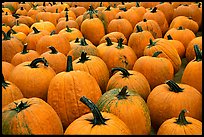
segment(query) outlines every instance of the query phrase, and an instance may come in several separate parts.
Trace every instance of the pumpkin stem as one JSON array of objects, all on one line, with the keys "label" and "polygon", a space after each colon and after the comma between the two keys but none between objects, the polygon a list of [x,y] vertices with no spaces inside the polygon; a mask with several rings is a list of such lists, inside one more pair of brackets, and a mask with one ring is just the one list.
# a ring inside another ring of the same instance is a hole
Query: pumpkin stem
[{"label": "pumpkin stem", "polygon": [[30,106],[30,104],[29,106],[27,102],[22,103],[24,102],[20,101],[22,102],[18,103],[14,102],[16,106],[17,107],[11,110],[14,110],[18,113],[23,110]]},{"label": "pumpkin stem", "polygon": [[74,43],[79,43],[80,42],[78,37],[76,38]]},{"label": "pumpkin stem", "polygon": [[10,83],[7,83],[4,78],[3,73],[2,74],[2,85],[5,90],[7,86],[8,87],[9,84],[10,86]]},{"label": "pumpkin stem", "polygon": [[58,13],[58,8],[56,8],[56,13]]},{"label": "pumpkin stem", "polygon": [[121,37],[118,41],[118,44],[116,48],[120,49],[123,48],[124,48],[123,43],[122,43],[124,39],[122,38]]},{"label": "pumpkin stem", "polygon": [[42,58],[37,58],[32,61],[28,66],[30,66],[32,68],[38,68],[37,63],[41,62],[47,67],[48,67],[48,63],[46,59],[44,57]]},{"label": "pumpkin stem", "polygon": [[185,113],[188,112],[186,109],[185,109],[181,110],[181,111],[177,119],[176,118],[176,122],[173,122],[180,125],[184,125],[191,124],[193,123],[187,121],[185,117]]},{"label": "pumpkin stem", "polygon": [[185,89],[183,88],[181,88],[177,85],[179,84],[177,84],[173,81],[172,80],[168,80],[164,83],[166,84],[171,88],[169,90],[177,93],[181,92]]},{"label": "pumpkin stem", "polygon": [[19,14],[12,14],[12,16],[16,18],[16,19],[19,18]]},{"label": "pumpkin stem", "polygon": [[136,7],[140,7],[139,2],[136,2]]},{"label": "pumpkin stem", "polygon": [[105,39],[107,43],[107,45],[105,46],[109,46],[113,45],[113,44],[109,37],[106,37]]},{"label": "pumpkin stem", "polygon": [[57,54],[58,52],[55,48],[54,46],[50,46],[48,47],[51,51],[50,54]]},{"label": "pumpkin stem", "polygon": [[124,11],[124,12],[128,10],[124,7],[125,8],[120,8],[120,10]]},{"label": "pumpkin stem", "polygon": [[201,8],[201,2],[198,3],[198,8]]},{"label": "pumpkin stem", "polygon": [[21,9],[19,10],[24,10],[23,6],[19,8]]},{"label": "pumpkin stem", "polygon": [[152,56],[152,57],[156,57],[163,52],[161,51],[156,51]]},{"label": "pumpkin stem", "polygon": [[34,34],[37,34],[41,32],[35,27],[32,28],[34,32]]},{"label": "pumpkin stem", "polygon": [[68,26],[67,24],[66,27],[66,31],[68,32],[72,32],[72,31]]},{"label": "pumpkin stem", "polygon": [[88,54],[84,51],[82,51],[81,56],[81,57],[77,63],[83,63],[89,60],[90,60],[88,56],[85,56]]},{"label": "pumpkin stem", "polygon": [[150,41],[148,47],[150,47],[155,46],[156,42],[152,42],[154,41],[150,38]]},{"label": "pumpkin stem", "polygon": [[56,34],[56,31],[54,30],[49,34],[52,35]]},{"label": "pumpkin stem", "polygon": [[129,97],[128,92],[126,92],[128,87],[126,86],[124,86],[121,90],[117,96],[117,97],[119,100],[122,99],[127,99],[127,97],[128,95]]},{"label": "pumpkin stem", "polygon": [[10,40],[11,39],[10,34],[11,34],[11,30],[9,30],[6,34],[3,30],[2,33],[4,35],[4,39],[2,40]]},{"label": "pumpkin stem", "polygon": [[105,11],[110,11],[110,6],[111,8],[110,4],[106,9]]},{"label": "pumpkin stem", "polygon": [[27,46],[28,46],[26,42],[23,47],[23,49],[21,53],[22,54],[27,54],[28,53]]},{"label": "pumpkin stem", "polygon": [[172,36],[169,34],[167,36],[168,40],[173,40]]},{"label": "pumpkin stem", "polygon": [[120,67],[116,67],[118,68],[113,68],[112,67],[111,72],[113,75],[115,71],[121,71],[122,72],[122,76],[124,76],[121,78],[128,77],[131,75],[134,75],[132,74],[131,74],[127,71],[129,70],[125,70],[127,69]]},{"label": "pumpkin stem", "polygon": [[91,122],[92,125],[93,123],[93,126],[98,125],[102,125],[100,124],[106,125],[106,123],[105,123],[108,119],[103,118],[102,114],[101,113],[97,107],[92,101],[88,99],[84,96],[83,95],[80,99],[80,101],[88,107],[90,108],[88,109],[90,109],[92,113],[94,118],[92,119],[86,119]]},{"label": "pumpkin stem", "polygon": [[19,20],[17,18],[16,22],[16,26],[19,26]]},{"label": "pumpkin stem", "polygon": [[155,13],[157,11],[157,7],[154,7],[151,11],[151,13]]},{"label": "pumpkin stem", "polygon": [[68,72],[73,71],[72,60],[72,56],[68,56],[67,61],[67,65],[66,72]]},{"label": "pumpkin stem", "polygon": [[143,30],[141,26],[137,25],[136,28],[137,28],[137,32],[142,32]]},{"label": "pumpkin stem", "polygon": [[143,18],[143,22],[147,22],[147,21],[146,17],[144,20]]},{"label": "pumpkin stem", "polygon": [[69,11],[67,7],[66,7],[64,11]]},{"label": "pumpkin stem", "polygon": [[180,26],[176,29],[179,30],[183,30],[185,29],[181,26]]},{"label": "pumpkin stem", "polygon": [[10,31],[11,29],[12,34],[17,34],[17,32],[11,28]]},{"label": "pumpkin stem", "polygon": [[81,38],[80,43],[81,46],[85,46],[88,45],[85,40],[85,38]]},{"label": "pumpkin stem", "polygon": [[202,53],[199,48],[198,45],[194,45],[194,49],[196,57],[197,58],[193,61],[199,61],[197,62],[202,61]]},{"label": "pumpkin stem", "polygon": [[66,22],[69,21],[68,17],[68,13],[67,10],[65,14]]}]

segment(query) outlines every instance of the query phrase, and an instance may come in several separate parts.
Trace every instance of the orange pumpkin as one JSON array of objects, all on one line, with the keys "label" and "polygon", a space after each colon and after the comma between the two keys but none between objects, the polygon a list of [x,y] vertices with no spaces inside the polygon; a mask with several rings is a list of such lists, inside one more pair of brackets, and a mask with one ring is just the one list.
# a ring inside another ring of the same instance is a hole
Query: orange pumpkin
[{"label": "orange pumpkin", "polygon": [[14,31],[18,32],[22,32],[27,35],[31,32],[30,28],[25,24],[21,23],[20,24],[18,19],[17,18],[16,23],[12,28]]},{"label": "orange pumpkin", "polygon": [[16,100],[19,99],[23,98],[23,95],[19,88],[14,84],[11,82],[5,80],[3,74],[2,75],[2,108],[7,105]]},{"label": "orange pumpkin", "polygon": [[185,68],[181,79],[181,83],[184,83],[189,85],[195,88],[202,94],[202,54],[198,46],[199,45],[194,45],[194,49],[196,56],[196,58],[189,62]]},{"label": "orange pumpkin", "polygon": [[[62,122],[64,128],[65,130],[68,126],[70,124],[77,118],[90,111],[83,105],[78,101],[82,95],[86,96],[91,99],[95,104],[96,102],[102,94],[102,93],[99,86],[94,77],[89,74],[88,72],[80,71],[81,70],[74,71],[72,65],[72,57],[68,55],[67,63],[67,67],[65,72],[61,72],[56,75],[51,81],[49,85],[48,93],[47,98],[47,102],[52,106],[59,116]],[[83,81],[82,83],[82,79],[83,77]],[[92,85],[90,86],[87,85]]]},{"label": "orange pumpkin", "polygon": [[10,13],[9,15],[7,11],[6,13],[2,15],[2,23],[3,23],[9,26],[9,27],[13,27],[15,25],[16,19],[17,18],[13,17]]},{"label": "orange pumpkin", "polygon": [[[102,37],[99,43],[100,44],[105,43],[106,42],[106,38],[109,37],[109,38],[112,42],[116,42],[116,44],[121,37],[123,40],[123,44],[127,44],[127,40],[123,33],[119,32],[111,32],[107,34]],[[98,44],[97,48],[99,46]]]},{"label": "orange pumpkin", "polygon": [[32,97],[38,97],[46,101],[47,95],[48,87],[52,78],[56,75],[55,71],[49,66],[48,67],[48,62],[43,58],[37,58],[32,61],[30,61],[24,62],[16,66],[11,73],[9,77],[9,81],[13,83],[20,89],[23,94],[23,96],[27,98]]},{"label": "orange pumpkin", "polygon": [[179,118],[174,117],[163,122],[159,129],[157,133],[157,135],[202,135],[202,122],[198,120],[191,117],[185,117],[185,113],[188,112],[186,109],[182,109],[180,113],[178,117]]},{"label": "orange pumpkin", "polygon": [[11,27],[12,34],[11,32],[11,37],[15,37],[16,38],[23,43],[24,39],[25,41],[26,35],[26,34],[22,32],[18,32],[14,31]]},{"label": "orange pumpkin", "polygon": [[86,8],[82,6],[74,5],[74,6],[69,8],[69,10],[73,11],[75,13],[76,17],[76,18],[81,15],[82,15],[86,12]]},{"label": "orange pumpkin", "polygon": [[180,112],[183,108],[185,108],[191,112],[187,115],[195,119],[202,120],[202,96],[199,91],[194,88],[193,87],[186,84],[178,84],[171,80],[169,80],[164,83],[166,84],[162,84],[154,88],[150,93],[147,100],[147,104],[150,111],[151,122],[154,129],[157,130],[165,120],[178,116]]},{"label": "orange pumpkin", "polygon": [[55,25],[52,23],[48,21],[39,20],[41,21],[37,22],[36,22],[33,24],[32,25],[30,28],[33,29],[33,27],[34,27],[39,30],[46,30],[51,33],[52,31],[56,29]]},{"label": "orange pumpkin", "polygon": [[129,90],[127,86],[122,87],[124,88],[115,88],[108,91],[102,95],[99,99],[97,103],[97,105],[100,111],[111,113],[117,116],[126,124],[131,131],[132,134],[137,135],[149,135],[150,133],[151,127],[151,123],[149,110],[145,102],[141,96],[136,92],[131,90]]},{"label": "orange pumpkin", "polygon": [[[81,116],[72,122],[66,129],[64,135],[74,135],[79,134],[84,135],[130,135],[131,133],[130,129],[129,129],[125,123],[116,116],[110,113],[104,112],[100,112],[96,105],[89,99],[88,99],[84,96],[80,98],[80,101],[88,107],[91,111],[91,113],[88,113]],[[82,127],[86,127],[87,128],[82,128]]]},{"label": "orange pumpkin", "polygon": [[49,105],[44,101],[42,99],[36,98],[23,98],[15,101],[9,104],[2,109],[2,133],[5,135],[49,135],[54,135],[52,134],[58,135],[62,135],[63,133],[62,123],[61,122],[58,115],[57,114],[50,105]]},{"label": "orange pumpkin", "polygon": [[8,62],[4,61],[2,61],[2,74],[4,75],[4,79],[7,80],[8,80],[9,76],[11,72],[15,66]]},{"label": "orange pumpkin", "polygon": [[27,16],[27,10],[23,7],[19,7],[21,8],[18,8],[16,12],[15,13],[15,14]]}]

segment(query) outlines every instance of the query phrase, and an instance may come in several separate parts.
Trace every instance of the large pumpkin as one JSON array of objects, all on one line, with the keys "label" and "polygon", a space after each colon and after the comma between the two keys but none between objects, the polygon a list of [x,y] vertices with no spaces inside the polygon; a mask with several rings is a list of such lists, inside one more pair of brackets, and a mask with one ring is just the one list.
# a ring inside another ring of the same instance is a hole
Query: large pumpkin
[{"label": "large pumpkin", "polygon": [[93,76],[92,76],[87,72],[81,71],[79,70],[73,71],[72,62],[72,57],[68,55],[67,63],[67,67],[65,72],[61,72],[56,75],[51,81],[49,85],[48,93],[47,98],[47,102],[52,106],[59,116],[62,122],[64,129],[66,129],[70,123],[74,121],[75,119],[88,112],[88,108],[87,108],[78,101],[82,95],[86,96],[96,103],[96,102],[102,94],[102,93],[98,84]]},{"label": "large pumpkin", "polygon": [[41,99],[37,98],[24,98],[17,100],[9,104],[2,109],[2,133],[5,135],[43,135],[41,134],[47,135],[51,135],[55,134],[62,135],[63,131],[62,124],[57,114],[51,106]]},{"label": "large pumpkin", "polygon": [[38,97],[46,101],[47,93],[49,84],[51,80],[56,74],[54,70],[49,66],[48,67],[48,62],[43,58],[37,58],[32,61],[27,61],[20,64],[15,67],[11,73],[9,77],[9,81],[15,84],[21,91],[26,98],[33,97]]},{"label": "large pumpkin", "polygon": [[186,118],[185,113],[188,112],[186,109],[182,109],[178,117],[174,117],[163,122],[159,129],[157,133],[157,135],[202,135],[202,122],[198,120],[191,117],[187,117]]},{"label": "large pumpkin", "polygon": [[149,135],[151,128],[151,122],[150,117],[149,110],[145,102],[141,96],[137,93],[133,91],[126,89],[129,87],[125,86],[122,88],[116,88],[108,91],[101,96],[97,103],[97,105],[100,111],[111,113],[117,116],[128,126],[132,133],[132,134],[143,135]]},{"label": "large pumpkin", "polygon": [[64,134],[65,135],[107,135],[130,135],[131,133],[130,129],[127,126],[123,121],[116,116],[110,113],[104,112],[100,112],[96,105],[89,99],[88,99],[84,96],[80,98],[80,101],[88,107],[91,111],[91,113],[88,113],[83,115],[72,122],[67,128]]},{"label": "large pumpkin", "polygon": [[194,88],[193,87],[186,84],[178,84],[171,80],[167,80],[164,84],[159,85],[152,90],[149,95],[147,100],[147,104],[150,111],[150,115],[153,128],[157,130],[162,123],[166,120],[179,115],[180,111],[184,108],[185,108],[191,112],[187,115],[195,119],[202,120],[202,96],[199,91]]}]

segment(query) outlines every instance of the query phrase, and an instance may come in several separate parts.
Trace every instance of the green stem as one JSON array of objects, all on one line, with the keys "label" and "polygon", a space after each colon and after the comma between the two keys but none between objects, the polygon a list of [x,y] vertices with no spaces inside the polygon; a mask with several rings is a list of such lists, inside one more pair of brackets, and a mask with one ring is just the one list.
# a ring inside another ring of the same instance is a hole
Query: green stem
[{"label": "green stem", "polygon": [[34,34],[37,34],[41,32],[35,27],[32,28],[34,32]]},{"label": "green stem", "polygon": [[74,43],[79,43],[80,42],[78,37],[76,38]]},{"label": "green stem", "polygon": [[128,92],[126,92],[128,87],[126,86],[124,86],[121,90],[117,96],[117,97],[119,100],[123,99],[127,99],[127,97],[128,95],[129,97]]},{"label": "green stem", "polygon": [[116,48],[120,49],[125,47],[123,45],[122,41],[123,43],[123,38],[121,38],[118,40],[118,44]]},{"label": "green stem", "polygon": [[23,110],[30,106],[30,104],[29,106],[27,102],[22,103],[24,102],[22,101],[19,103],[14,102],[16,106],[17,107],[11,110],[14,110],[18,113]]},{"label": "green stem", "polygon": [[152,57],[156,57],[163,52],[161,51],[156,51],[152,56]]},{"label": "green stem", "polygon": [[127,71],[129,70],[125,70],[127,69],[120,67],[116,67],[118,68],[113,68],[111,69],[111,73],[114,74],[116,70],[117,71],[123,72],[122,73],[122,78],[127,77],[131,76],[129,75],[134,75],[132,74],[131,74]]},{"label": "green stem", "polygon": [[81,57],[77,63],[83,63],[89,60],[90,60],[88,56],[85,56],[88,54],[84,51],[82,51],[81,56]]},{"label": "green stem", "polygon": [[11,29],[12,34],[17,34],[17,32],[11,28],[10,31]]},{"label": "green stem", "polygon": [[81,37],[80,44],[82,46],[87,46],[88,44],[86,42],[84,36],[82,39]]},{"label": "green stem", "polygon": [[57,54],[58,52],[55,48],[54,46],[50,46],[48,47],[51,51],[50,54]]},{"label": "green stem", "polygon": [[28,46],[26,42],[23,47],[23,49],[21,53],[22,54],[27,54],[28,53],[27,46]]},{"label": "green stem", "polygon": [[139,2],[136,2],[136,7],[140,7]]},{"label": "green stem", "polygon": [[109,37],[106,37],[105,39],[107,43],[106,46],[110,46],[113,45],[113,44]]},{"label": "green stem", "polygon": [[72,60],[72,56],[68,56],[67,61],[67,65],[66,72],[68,72],[73,71]]},{"label": "green stem", "polygon": [[66,11],[65,18],[66,18],[66,22],[69,21],[68,15],[68,11]]},{"label": "green stem", "polygon": [[49,34],[52,35],[56,34],[56,31],[54,30]]},{"label": "green stem", "polygon": [[92,113],[94,118],[92,119],[88,119],[90,120],[86,119],[91,122],[92,125],[93,123],[93,126],[98,125],[102,125],[100,124],[106,125],[106,123],[105,123],[108,119],[103,118],[102,114],[101,113],[95,104],[90,100],[83,96],[80,98],[80,101],[88,107],[90,108],[88,109],[90,109]]},{"label": "green stem", "polygon": [[11,39],[10,34],[11,34],[11,30],[9,30],[6,34],[3,30],[2,33],[4,35],[4,39],[2,40],[10,40]]},{"label": "green stem", "polygon": [[181,110],[181,111],[177,119],[176,118],[176,122],[173,122],[180,125],[184,125],[191,124],[193,123],[187,121],[185,117],[185,113],[188,111],[185,109]]},{"label": "green stem", "polygon": [[177,85],[174,81],[170,80],[168,80],[164,83],[166,84],[171,88],[169,90],[177,93],[181,92],[185,89],[179,87],[178,84]]},{"label": "green stem", "polygon": [[136,28],[137,28],[137,32],[142,32],[143,30],[141,26],[137,25]]},{"label": "green stem", "polygon": [[150,41],[148,47],[149,48],[156,45],[156,41],[155,43],[150,37]]},{"label": "green stem", "polygon": [[68,26],[67,24],[66,27],[66,31],[68,32],[72,32],[72,31]]},{"label": "green stem", "polygon": [[197,62],[202,61],[202,54],[200,50],[198,45],[194,45],[194,49],[196,57],[195,61],[199,61]]},{"label": "green stem", "polygon": [[169,34],[167,36],[168,40],[173,40],[172,36]]},{"label": "green stem", "polygon": [[8,87],[9,84],[10,86],[10,83],[7,83],[4,78],[3,73],[2,74],[2,85],[5,90],[7,86]]},{"label": "green stem", "polygon": [[58,8],[56,8],[56,13],[58,13]]},{"label": "green stem", "polygon": [[44,58],[37,58],[33,60],[28,66],[30,66],[32,68],[38,68],[37,64],[41,62],[47,67],[48,67],[48,63],[46,59]]},{"label": "green stem", "polygon": [[185,29],[181,26],[180,26],[176,29],[179,30],[183,30]]}]

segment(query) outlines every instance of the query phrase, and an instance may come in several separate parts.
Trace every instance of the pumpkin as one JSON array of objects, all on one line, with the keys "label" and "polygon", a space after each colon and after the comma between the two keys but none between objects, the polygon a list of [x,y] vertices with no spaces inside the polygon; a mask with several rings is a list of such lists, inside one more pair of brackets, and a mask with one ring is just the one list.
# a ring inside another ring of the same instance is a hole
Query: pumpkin
[{"label": "pumpkin", "polygon": [[74,5],[74,6],[69,8],[69,10],[73,11],[76,16],[76,18],[81,15],[82,15],[86,12],[86,8],[82,6]]},{"label": "pumpkin", "polygon": [[168,29],[169,26],[164,13],[156,7],[153,8],[148,10],[147,11],[143,16],[143,19],[151,20],[155,20],[158,24],[159,25],[162,32],[162,35],[164,35]]},{"label": "pumpkin", "polygon": [[31,32],[30,28],[25,24],[21,23],[20,24],[18,19],[17,18],[16,23],[12,28],[14,31],[18,32],[22,32],[27,35]]},{"label": "pumpkin", "polygon": [[80,99],[80,101],[88,107],[91,111],[91,113],[88,113],[81,116],[75,120],[69,125],[65,131],[64,135],[73,135],[80,134],[85,135],[83,134],[90,135],[130,135],[131,133],[130,129],[129,129],[125,123],[116,116],[110,113],[104,112],[100,112],[96,105],[89,99],[83,96]]},{"label": "pumpkin", "polygon": [[185,113],[188,112],[186,109],[182,109],[178,117],[174,117],[165,121],[160,127],[157,133],[157,135],[202,135],[202,122],[198,120],[191,117],[187,117],[186,118]]},{"label": "pumpkin", "polygon": [[186,60],[189,62],[195,58],[195,56],[194,45],[198,45],[201,50],[202,50],[202,36],[198,37],[197,37],[191,40],[188,45],[185,53]]},{"label": "pumpkin", "polygon": [[[137,16],[139,21],[142,21],[143,17],[143,16],[146,12],[146,9],[142,6],[140,6],[139,2],[136,2],[135,6],[133,6],[129,9],[132,10],[139,16]],[[134,28],[136,24],[132,27]]]},{"label": "pumpkin", "polygon": [[98,50],[96,46],[89,42],[86,42],[85,38],[84,37],[80,39],[79,42],[75,41],[71,47],[71,49],[68,53],[67,55],[70,56],[68,55],[72,56],[73,60],[74,60],[81,56],[82,51],[84,51],[89,55],[91,55],[98,56],[99,52],[98,54]]},{"label": "pumpkin", "polygon": [[9,26],[9,27],[13,27],[15,25],[16,19],[17,18],[13,17],[14,16],[10,14],[9,15],[7,11],[6,13],[2,15],[2,23],[3,23]]},{"label": "pumpkin", "polygon": [[163,57],[169,59],[169,60],[172,64],[174,68],[174,74],[177,73],[180,68],[181,64],[181,60],[179,55],[175,47],[171,45],[173,44],[171,43],[167,40],[163,38],[159,38],[152,40],[151,38],[149,43],[150,44],[146,46],[144,50],[144,55],[150,56],[154,56],[152,55],[157,51],[162,51],[162,54],[159,55],[159,57]]},{"label": "pumpkin", "polygon": [[138,25],[136,26],[137,30],[130,35],[128,42],[128,46],[132,48],[133,49],[135,53],[138,58],[142,56],[143,56],[144,50],[144,48],[148,45],[149,41],[150,38],[154,40],[154,38],[150,32],[146,30],[143,30],[141,26]]},{"label": "pumpkin", "polygon": [[27,16],[27,10],[23,7],[19,7],[21,8],[18,8],[16,12],[15,13],[15,14]]},{"label": "pumpkin", "polygon": [[12,14],[9,8],[5,8],[2,4],[2,14],[6,13],[7,11],[7,14]]},{"label": "pumpkin", "polygon": [[186,84],[178,84],[171,80],[167,80],[164,84],[159,85],[152,90],[149,95],[147,99],[147,105],[150,111],[151,122],[153,127],[153,128],[157,130],[165,120],[178,116],[181,110],[181,109],[185,108],[191,112],[187,116],[200,120],[202,120],[202,96],[198,90],[197,90],[193,87]]},{"label": "pumpkin", "polygon": [[[186,49],[190,41],[196,37],[194,33],[192,33],[194,32],[186,28],[184,28],[181,26],[177,27],[179,28],[172,28],[168,30],[164,36],[165,39],[167,39],[167,36],[170,35],[171,35],[173,39],[178,40],[183,43],[183,44],[185,48]],[[184,36],[186,37],[183,37]]]},{"label": "pumpkin", "polygon": [[132,134],[141,135],[149,135],[151,128],[151,122],[150,117],[149,110],[145,102],[141,96],[137,93],[135,91],[129,90],[127,86],[122,87],[124,88],[115,88],[108,91],[101,96],[98,101],[96,105],[97,105],[100,111],[111,113],[119,117],[128,127],[131,131]]},{"label": "pumpkin", "polygon": [[27,43],[27,49],[34,50],[36,50],[36,45],[39,40],[42,36],[49,35],[49,31],[45,30],[38,30],[37,28],[33,27],[32,28],[33,31],[29,33],[23,42],[23,43]]},{"label": "pumpkin", "polygon": [[107,30],[108,33],[113,32],[120,32],[124,34],[127,40],[129,39],[129,37],[133,30],[133,28],[131,24],[127,19],[123,18],[122,18],[119,16],[118,18],[111,20],[111,21],[108,25],[108,30],[107,28],[108,32]]},{"label": "pumpkin", "polygon": [[[106,38],[109,37],[109,38],[112,42],[116,42],[116,44],[121,37],[123,40],[123,44],[127,44],[127,40],[123,33],[119,32],[111,32],[107,34],[102,37],[99,43],[100,44],[105,43],[106,42]],[[97,48],[99,46],[98,44]]]},{"label": "pumpkin", "polygon": [[20,4],[19,2],[18,8],[24,7],[23,8],[27,11],[29,11],[31,9],[31,5],[33,5],[28,3],[28,2],[21,2]]},{"label": "pumpkin", "polygon": [[9,8],[13,15],[14,12],[15,13],[18,8],[19,4],[19,2],[3,2],[3,6],[6,8]]},{"label": "pumpkin", "polygon": [[81,25],[80,29],[84,37],[89,40],[95,45],[98,46],[100,39],[105,35],[105,31],[103,23],[99,18],[93,18],[93,14],[92,13],[88,14],[90,15],[90,18],[85,19],[81,24]]},{"label": "pumpkin", "polygon": [[59,52],[54,48],[56,47],[51,46],[47,47],[52,51],[48,51],[41,54],[40,57],[44,57],[49,63],[50,67],[54,69],[53,70],[57,73],[56,74],[61,72],[64,71],[65,71],[66,67],[66,62],[67,58],[63,53]]},{"label": "pumpkin", "polygon": [[36,51],[40,54],[44,53],[44,52],[48,51],[48,48],[47,47],[51,45],[57,49],[57,50],[65,55],[67,55],[67,54],[70,50],[71,49],[69,41],[68,42],[65,38],[60,35],[55,33],[55,31],[54,31],[49,34],[51,35],[45,35],[40,38],[36,45]]},{"label": "pumpkin", "polygon": [[174,18],[171,23],[169,27],[169,29],[174,28],[178,28],[179,26],[183,26],[181,27],[186,28],[194,32],[195,33],[197,33],[199,29],[199,27],[197,23],[197,21],[196,23],[193,19],[192,21],[192,17],[180,16],[178,16]]},{"label": "pumpkin", "polygon": [[52,23],[48,21],[39,20],[41,21],[37,22],[36,22],[33,24],[32,25],[30,28],[32,29],[34,27],[38,30],[48,30],[46,31],[51,32],[56,29],[55,25]]},{"label": "pumpkin", "polygon": [[9,77],[9,81],[13,83],[20,89],[23,94],[23,96],[27,98],[34,97],[38,97],[46,101],[47,93],[49,84],[51,80],[56,74],[53,69],[49,66],[48,67],[48,62],[43,58],[37,58],[32,61],[27,61],[20,64],[15,67],[11,73]]},{"label": "pumpkin", "polygon": [[83,36],[80,30],[79,30],[75,28],[70,28],[67,24],[66,28],[65,28],[61,30],[60,30],[58,34],[62,35],[69,41],[75,40],[77,38],[81,38],[79,39],[83,38]]},{"label": "pumpkin", "polygon": [[18,66],[17,65],[22,63],[26,61],[30,61],[34,60],[34,59],[39,57],[40,56],[39,53],[34,50],[27,50],[27,44],[24,44],[24,46],[21,52],[16,53],[12,59],[11,62],[14,66]]},{"label": "pumpkin", "polygon": [[175,40],[171,37],[170,33],[168,36],[167,34],[168,41],[171,42],[171,43],[176,49],[181,59],[184,57],[185,57],[185,48],[183,44],[183,42],[182,44],[179,40]]},{"label": "pumpkin", "polygon": [[158,24],[155,20],[151,20],[143,19],[143,20],[137,23],[134,28],[133,31],[134,33],[137,29],[136,26],[141,26],[143,30],[147,30],[148,31],[152,34],[155,39],[157,38],[161,38],[162,36],[162,32],[160,26]]},{"label": "pumpkin", "polygon": [[2,74],[4,75],[4,79],[7,80],[8,80],[8,78],[11,72],[15,66],[12,64],[8,62],[4,61],[2,61]]},{"label": "pumpkin", "polygon": [[26,35],[25,33],[21,32],[17,32],[15,31],[11,28],[12,33],[11,31],[11,37],[15,37],[16,38],[23,43],[23,42],[27,36]]},{"label": "pumpkin", "polygon": [[70,8],[66,7],[63,11],[60,12],[60,17],[65,17],[68,12],[68,17],[70,17],[74,19],[75,21],[76,17],[76,16],[74,12],[68,9]]},{"label": "pumpkin", "polygon": [[28,10],[27,16],[31,17],[34,21],[35,23],[36,21],[36,15],[41,11],[36,7],[38,7],[37,3],[35,6],[35,3],[29,11]]},{"label": "pumpkin", "polygon": [[99,57],[103,59],[103,60],[106,64],[109,70],[110,72],[112,68],[117,67],[122,67],[126,69],[130,69],[130,70],[132,69],[134,64],[137,59],[137,57],[134,52],[132,48],[126,45],[122,44],[123,39],[121,37],[118,42],[118,44],[114,44],[113,46],[109,46],[109,50],[104,51],[104,53],[100,54],[99,53]]},{"label": "pumpkin", "polygon": [[[52,106],[59,116],[62,122],[64,130],[68,127],[69,123],[70,124],[77,118],[88,112],[88,109],[78,101],[82,95],[86,96],[91,99],[95,104],[96,102],[102,94],[102,93],[98,84],[93,76],[92,76],[87,72],[82,71],[78,70],[74,71],[72,65],[72,57],[68,55],[67,62],[67,67],[65,72],[61,72],[59,73],[54,77],[52,79],[49,85],[47,99],[48,104]],[[92,86],[87,86],[90,85]]]},{"label": "pumpkin", "polygon": [[174,69],[172,63],[167,59],[163,57],[157,57],[162,54],[162,51],[157,51],[151,56],[143,56],[141,57],[137,60],[136,61],[134,65],[133,70],[139,72],[144,75],[149,83],[149,84],[151,88],[152,89],[157,86],[164,83],[165,81],[169,79],[173,79],[174,75]]},{"label": "pumpkin", "polygon": [[[19,21],[19,23],[25,24],[29,27],[31,27],[31,25],[35,23],[33,19],[31,17],[22,15],[20,16],[16,14],[15,15],[16,19],[20,20]],[[13,14],[13,16],[14,16],[14,15]]]},{"label": "pumpkin", "polygon": [[109,79],[109,71],[104,61],[100,58],[96,56],[91,55],[87,56],[87,53],[84,51],[82,51],[81,55],[82,56],[73,61],[73,69],[75,70],[79,70],[87,72],[93,76],[96,80],[101,89],[102,92],[104,93],[106,91],[106,87]]},{"label": "pumpkin", "polygon": [[[150,87],[149,83],[143,74],[137,71],[129,70],[123,69],[125,68],[118,67],[116,68],[112,68],[111,73],[113,74],[109,80],[106,89],[106,91],[108,91],[115,88],[120,88],[126,85],[126,87],[127,85],[129,90],[132,90],[136,92],[146,101],[147,98],[150,92]],[[117,71],[119,72],[116,72]]]},{"label": "pumpkin", "polygon": [[[3,23],[2,24],[2,32],[3,30],[6,34],[11,28],[11,27]],[[3,34],[2,35],[3,37]]]},{"label": "pumpkin", "polygon": [[152,8],[159,4],[161,2],[140,2],[140,6],[141,6],[147,9],[148,8]]},{"label": "pumpkin", "polygon": [[202,53],[199,48],[198,45],[194,45],[194,49],[196,56],[196,58],[189,62],[185,68],[181,79],[181,83],[184,83],[189,85],[195,88],[202,94]]},{"label": "pumpkin", "polygon": [[5,106],[2,110],[2,134],[7,135],[43,135],[41,134],[47,135],[51,135],[55,134],[58,135],[63,134],[63,131],[62,124],[57,114],[51,106],[41,99],[37,98],[23,98],[15,101]]},{"label": "pumpkin", "polygon": [[23,98],[23,95],[20,90],[16,85],[11,82],[5,80],[3,74],[2,75],[2,108],[7,105],[16,100],[19,99]]},{"label": "pumpkin", "polygon": [[4,38],[2,40],[2,61],[6,61],[10,63],[13,57],[16,53],[20,52],[23,47],[23,45],[21,41],[14,37],[12,37],[10,36],[11,32],[11,30],[6,33],[3,31],[2,31]]},{"label": "pumpkin", "polygon": [[189,5],[193,2],[173,2],[171,3],[174,8],[175,9],[181,5]]}]

